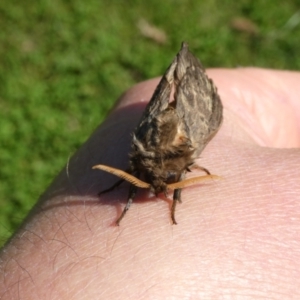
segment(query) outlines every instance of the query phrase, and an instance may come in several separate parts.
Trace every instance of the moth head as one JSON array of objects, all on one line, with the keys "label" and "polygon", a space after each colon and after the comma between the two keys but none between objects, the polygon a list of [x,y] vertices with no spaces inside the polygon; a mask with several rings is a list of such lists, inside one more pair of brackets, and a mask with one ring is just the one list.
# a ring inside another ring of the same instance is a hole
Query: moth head
[{"label": "moth head", "polygon": [[107,172],[117,176],[127,181],[133,185],[140,188],[148,188],[153,189],[156,194],[162,192],[166,193],[168,189],[172,189],[172,190],[185,188],[208,180],[219,179],[222,178],[216,175],[212,175],[200,176],[186,179],[182,181],[171,183],[166,183],[162,181],[151,184],[143,181],[128,173],[119,169],[104,165],[95,165],[92,169],[99,169]]},{"label": "moth head", "polygon": [[[142,168],[145,179],[151,186],[151,190],[156,194],[163,193],[167,194],[168,189],[168,185],[179,181],[182,173],[182,167],[180,167],[180,162],[178,167],[172,160],[168,160],[163,162],[158,159],[157,160],[149,159],[145,159],[140,162],[142,164]],[[178,160],[175,161],[178,162]]]},{"label": "moth head", "polygon": [[163,193],[167,194],[168,188],[166,183],[160,178],[154,178],[150,180],[151,184],[150,190],[157,195],[157,194],[162,193]]}]

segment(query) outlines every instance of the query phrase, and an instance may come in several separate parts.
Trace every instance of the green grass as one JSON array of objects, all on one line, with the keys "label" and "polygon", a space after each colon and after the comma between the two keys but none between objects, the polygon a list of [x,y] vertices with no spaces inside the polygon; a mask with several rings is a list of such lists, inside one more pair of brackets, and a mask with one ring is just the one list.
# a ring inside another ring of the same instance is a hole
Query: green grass
[{"label": "green grass", "polygon": [[[137,82],[160,75],[178,50],[182,40],[187,41],[193,52],[200,58],[206,67],[220,67],[253,66],[300,70],[300,14],[298,0],[259,0],[255,1],[213,0],[202,1],[196,0],[153,0],[149,1],[135,0],[87,0],[41,0],[35,1],[11,0],[0,2],[0,144],[0,244],[4,242],[16,228],[55,175],[64,165],[69,157],[87,138],[99,122],[103,121],[107,112],[121,93]],[[162,45],[144,37],[136,27],[140,17],[162,29],[168,36],[167,44]],[[255,23],[259,30],[258,35],[232,29],[231,22],[235,17],[243,17]]]}]

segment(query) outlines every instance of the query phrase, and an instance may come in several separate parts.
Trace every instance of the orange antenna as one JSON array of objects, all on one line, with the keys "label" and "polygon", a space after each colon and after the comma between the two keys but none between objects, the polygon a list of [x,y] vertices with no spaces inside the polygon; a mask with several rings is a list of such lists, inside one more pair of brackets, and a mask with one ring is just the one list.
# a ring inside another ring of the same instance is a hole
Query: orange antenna
[{"label": "orange antenna", "polygon": [[167,187],[173,190],[176,189],[180,189],[191,186],[204,181],[216,179],[221,179],[222,177],[215,175],[205,175],[207,176],[202,176],[191,178],[185,179],[185,180],[170,184],[167,185]]},{"label": "orange antenna", "polygon": [[98,164],[100,165],[97,165],[93,166],[93,169],[99,169],[107,172],[117,176],[140,188],[150,188],[150,184],[143,181],[142,181],[134,176],[123,171],[122,170],[111,167],[104,165]]}]

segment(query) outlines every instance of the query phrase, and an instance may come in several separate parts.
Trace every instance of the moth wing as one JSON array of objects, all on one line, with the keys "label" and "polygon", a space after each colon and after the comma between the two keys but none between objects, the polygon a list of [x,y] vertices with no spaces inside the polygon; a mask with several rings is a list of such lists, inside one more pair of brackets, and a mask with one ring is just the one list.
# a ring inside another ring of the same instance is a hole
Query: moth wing
[{"label": "moth wing", "polygon": [[138,127],[137,131],[141,128],[147,124],[148,126],[152,121],[157,116],[168,107],[173,83],[174,83],[174,71],[177,65],[177,55],[173,61],[164,74],[155,90],[155,91],[146,108],[144,112]]},{"label": "moth wing", "polygon": [[175,76],[177,80],[177,84],[175,97],[177,114],[178,114],[185,124],[186,130],[193,145],[196,149],[195,156],[199,155],[218,130],[222,122],[222,112],[223,108],[216,88],[211,79],[208,78],[200,62],[189,52],[187,48],[184,48],[179,54],[178,65]]}]

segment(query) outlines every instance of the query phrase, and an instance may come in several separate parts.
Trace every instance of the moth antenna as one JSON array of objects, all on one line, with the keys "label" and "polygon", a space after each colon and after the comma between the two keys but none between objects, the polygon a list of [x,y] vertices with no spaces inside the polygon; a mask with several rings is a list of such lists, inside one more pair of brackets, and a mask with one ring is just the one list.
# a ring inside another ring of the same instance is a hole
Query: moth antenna
[{"label": "moth antenna", "polygon": [[142,188],[150,188],[150,184],[142,181],[134,176],[125,172],[122,170],[118,169],[108,166],[99,164],[92,167],[92,169],[99,169],[105,171],[121,178],[132,184],[137,187]]},{"label": "moth antenna", "polygon": [[180,189],[191,186],[204,181],[216,179],[222,179],[222,177],[215,175],[205,175],[207,176],[202,176],[185,179],[185,180],[170,184],[167,185],[167,188],[173,189]]}]

